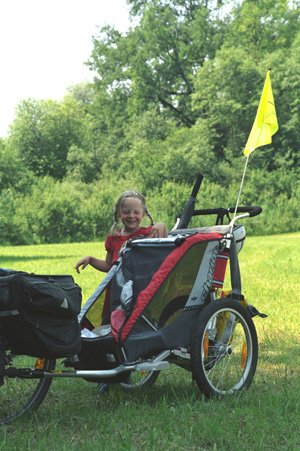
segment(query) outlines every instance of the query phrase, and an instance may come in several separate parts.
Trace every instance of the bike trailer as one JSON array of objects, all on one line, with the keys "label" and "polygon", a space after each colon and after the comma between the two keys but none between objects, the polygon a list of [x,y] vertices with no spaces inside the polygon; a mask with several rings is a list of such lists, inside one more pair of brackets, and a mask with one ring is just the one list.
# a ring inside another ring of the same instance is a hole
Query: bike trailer
[{"label": "bike trailer", "polygon": [[[211,233],[206,233],[178,234],[162,239],[133,239],[128,242],[118,263],[110,271],[83,307],[79,316],[81,327],[90,330],[95,336],[82,338],[82,349],[79,355],[79,362],[73,366],[77,369],[86,368],[92,369],[97,367],[95,360],[101,359],[102,368],[111,368],[123,362],[130,362],[162,350],[189,346],[193,323],[201,309],[210,299],[216,288],[222,287],[229,253],[224,235],[228,226],[221,226]],[[102,320],[102,306],[108,299],[110,303],[110,320],[111,332],[106,326],[101,328]],[[106,336],[97,336],[103,329],[109,331]]]},{"label": "bike trailer", "polygon": [[77,317],[80,311],[82,298],[81,289],[74,281],[73,277],[68,275],[38,275],[0,269],[0,322],[1,328],[8,340],[14,354],[23,354],[35,357],[55,358],[72,356],[80,351],[81,342],[80,333]]}]

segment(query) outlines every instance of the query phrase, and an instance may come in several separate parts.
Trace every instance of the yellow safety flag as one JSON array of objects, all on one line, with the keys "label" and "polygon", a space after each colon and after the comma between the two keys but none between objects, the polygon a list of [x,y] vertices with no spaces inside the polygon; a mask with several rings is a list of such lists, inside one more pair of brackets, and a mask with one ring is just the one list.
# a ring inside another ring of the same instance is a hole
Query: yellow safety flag
[{"label": "yellow safety flag", "polygon": [[257,148],[264,145],[271,143],[272,141],[271,137],[275,134],[278,129],[278,125],[274,101],[272,92],[270,76],[270,70],[268,70],[262,94],[256,116],[253,126],[244,150],[244,154],[247,156]]}]

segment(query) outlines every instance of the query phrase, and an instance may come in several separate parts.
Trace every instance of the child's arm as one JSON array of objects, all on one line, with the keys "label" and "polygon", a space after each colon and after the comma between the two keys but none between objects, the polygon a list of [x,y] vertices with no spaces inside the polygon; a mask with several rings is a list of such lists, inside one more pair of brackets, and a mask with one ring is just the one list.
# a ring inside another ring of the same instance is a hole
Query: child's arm
[{"label": "child's arm", "polygon": [[168,233],[164,223],[160,222],[157,222],[153,227],[149,235],[150,238],[163,238],[168,236]]},{"label": "child's arm", "polygon": [[78,273],[80,273],[80,266],[82,270],[84,270],[86,266],[90,264],[92,267],[102,272],[107,272],[111,269],[112,263],[111,253],[107,252],[106,256],[106,260],[97,259],[97,258],[91,256],[87,256],[79,260],[76,265],[75,268]]}]

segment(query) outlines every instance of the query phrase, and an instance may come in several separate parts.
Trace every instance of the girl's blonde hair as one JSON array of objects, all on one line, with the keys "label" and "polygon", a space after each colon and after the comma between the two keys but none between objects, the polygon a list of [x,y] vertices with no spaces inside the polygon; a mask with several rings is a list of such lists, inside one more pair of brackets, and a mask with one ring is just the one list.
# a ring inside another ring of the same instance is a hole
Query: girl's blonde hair
[{"label": "girl's blonde hair", "polygon": [[153,225],[153,219],[148,210],[144,196],[138,192],[133,190],[129,190],[122,193],[119,198],[115,205],[114,212],[114,223],[111,228],[110,232],[112,236],[116,236],[120,234],[117,232],[117,228],[119,217],[121,210],[123,202],[126,198],[128,198],[132,197],[138,199],[141,203],[144,214],[148,216],[151,222],[151,225]]}]

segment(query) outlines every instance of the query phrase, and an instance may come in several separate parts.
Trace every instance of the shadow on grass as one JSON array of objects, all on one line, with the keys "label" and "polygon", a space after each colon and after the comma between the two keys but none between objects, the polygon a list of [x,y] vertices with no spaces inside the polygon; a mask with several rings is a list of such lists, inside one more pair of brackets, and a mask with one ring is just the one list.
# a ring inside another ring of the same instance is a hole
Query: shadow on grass
[{"label": "shadow on grass", "polygon": [[196,383],[192,381],[191,373],[180,370],[182,373],[181,377],[176,374],[176,381],[172,376],[160,375],[158,381],[151,387],[145,387],[129,391],[125,391],[117,384],[108,385],[108,391],[99,393],[97,389],[97,384],[78,379],[59,381],[55,381],[50,390],[47,396],[47,404],[57,408],[63,399],[63,405],[65,402],[74,413],[78,408],[83,415],[87,414],[92,406],[100,409],[102,414],[110,415],[124,408],[134,409],[138,411],[148,408],[160,408],[164,405],[177,409],[187,405],[202,404],[210,409],[212,403],[218,405],[224,401],[216,398],[207,400],[204,395],[199,389]]}]

